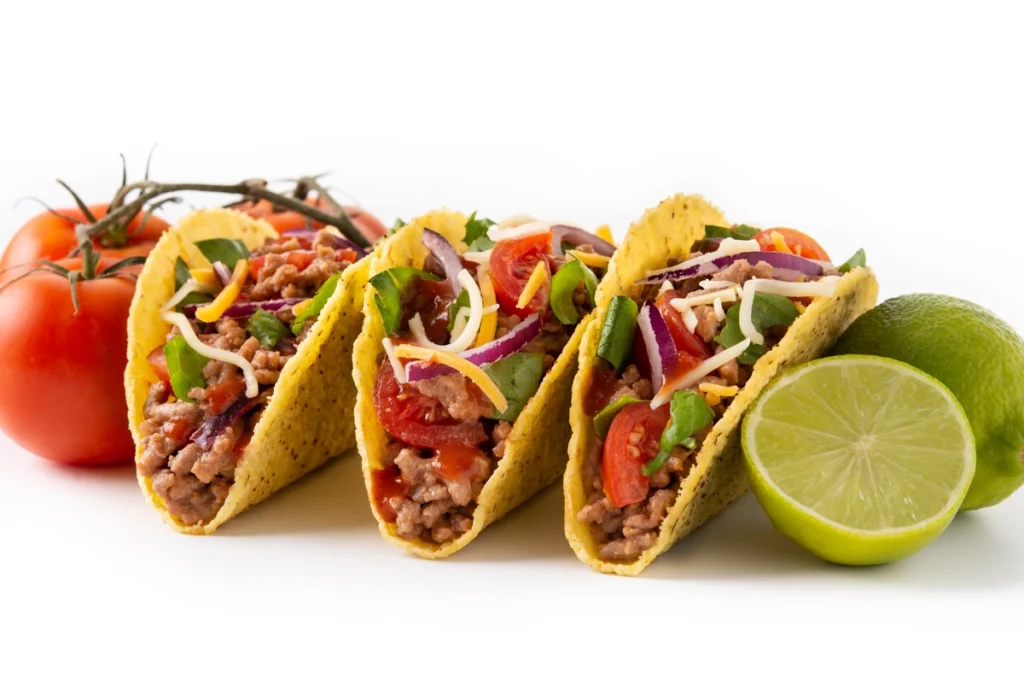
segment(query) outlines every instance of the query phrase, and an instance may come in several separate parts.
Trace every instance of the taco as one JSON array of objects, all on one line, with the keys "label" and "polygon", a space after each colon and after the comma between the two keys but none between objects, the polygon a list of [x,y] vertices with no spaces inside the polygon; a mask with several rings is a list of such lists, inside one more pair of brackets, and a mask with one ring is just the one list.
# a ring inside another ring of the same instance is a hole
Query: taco
[{"label": "taco", "polygon": [[464,547],[484,529],[559,477],[566,465],[569,396],[581,335],[593,307],[599,276],[606,269],[615,246],[606,239],[577,227],[518,216],[499,223],[450,211],[434,211],[405,226],[373,256],[362,332],[355,345],[356,427],[367,490],[383,536],[425,558],[443,558]]},{"label": "taco", "polygon": [[853,320],[876,304],[878,284],[861,251],[843,266],[835,267],[824,249],[810,236],[787,228],[760,230],[744,225],[730,226],[718,210],[699,197],[678,195],[647,212],[630,229],[599,292],[597,308],[581,342],[580,367],[574,381],[571,413],[572,437],[564,480],[566,537],[581,560],[604,573],[637,575],[656,557],[741,495],[747,486],[741,458],[739,424],[745,409],[776,373],[822,355]]},{"label": "taco", "polygon": [[126,385],[130,427],[137,446],[136,463],[139,482],[148,498],[176,531],[206,535],[239,513],[355,445],[351,414],[355,396],[351,373],[351,348],[360,327],[361,302],[370,267],[366,252],[331,228],[290,230],[279,236],[267,223],[224,208],[191,213],[161,239],[142,269],[130,313]]}]

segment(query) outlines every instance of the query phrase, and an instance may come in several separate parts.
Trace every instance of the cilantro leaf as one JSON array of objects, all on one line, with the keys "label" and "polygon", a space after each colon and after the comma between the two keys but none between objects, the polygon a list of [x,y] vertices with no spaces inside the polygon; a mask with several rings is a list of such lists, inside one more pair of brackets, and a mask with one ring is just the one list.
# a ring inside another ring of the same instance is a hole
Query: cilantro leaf
[{"label": "cilantro leaf", "polygon": [[529,353],[519,352],[491,364],[482,367],[502,392],[509,404],[505,412],[495,415],[495,419],[514,422],[530,399],[536,394],[544,372],[543,355],[539,353]]},{"label": "cilantro leaf", "polygon": [[402,293],[411,280],[415,277],[432,280],[439,280],[438,276],[416,268],[403,266],[396,266],[375,275],[369,279],[369,285],[375,289],[374,298],[377,308],[381,315],[386,335],[390,335],[397,331],[400,324],[402,315],[401,304]]},{"label": "cilantro leaf", "polygon": [[[755,329],[762,333],[768,328],[790,324],[800,314],[791,300],[783,296],[757,292],[752,305],[752,321]],[[728,310],[725,327],[714,340],[725,347],[731,347],[743,341],[745,337],[740,329],[739,316],[741,304],[737,303]],[[766,352],[764,346],[751,344],[737,360],[744,365],[751,365]]]},{"label": "cilantro leaf", "polygon": [[486,236],[488,228],[496,224],[493,220],[486,218],[477,219],[475,210],[469,217],[465,225],[465,233],[463,238],[463,242],[468,245],[472,245],[480,238]]},{"label": "cilantro leaf", "polygon": [[839,272],[844,273],[850,272],[853,268],[866,266],[866,251],[862,248],[856,251],[852,257],[839,267]]}]

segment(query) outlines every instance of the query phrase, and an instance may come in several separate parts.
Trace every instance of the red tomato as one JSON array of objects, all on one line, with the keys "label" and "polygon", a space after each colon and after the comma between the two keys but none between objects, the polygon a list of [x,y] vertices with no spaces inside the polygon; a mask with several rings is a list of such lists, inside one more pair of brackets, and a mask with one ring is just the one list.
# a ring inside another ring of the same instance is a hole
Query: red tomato
[{"label": "red tomato", "polygon": [[[235,206],[235,209],[255,218],[261,218],[265,220],[280,233],[290,230],[305,228],[310,225],[310,221],[304,215],[288,210],[275,210],[274,204],[267,200],[261,200],[254,203],[248,202]],[[386,234],[387,228],[372,214],[360,208],[351,206],[342,206],[344,210],[355,227],[372,243]],[[327,213],[333,211],[326,199],[318,197],[308,197],[305,202]],[[313,221],[311,224],[313,228],[318,230],[324,227],[321,223]]]},{"label": "red tomato", "polygon": [[501,241],[493,248],[490,259],[490,270],[497,298],[503,309],[516,312],[519,316],[525,316],[545,308],[548,302],[550,287],[550,263],[548,278],[524,309],[517,308],[518,300],[538,263],[546,260],[551,251],[551,232],[519,239]]},{"label": "red tomato", "polygon": [[[5,250],[0,263],[0,270],[41,259],[55,261],[66,258],[79,245],[75,233],[76,223],[88,222],[82,211],[76,208],[64,208],[55,210],[68,218],[64,219],[45,211],[30,219],[15,235]],[[94,240],[98,251],[105,256],[115,261],[132,256],[147,256],[161,236],[169,227],[168,223],[155,216],[150,216],[143,230],[138,231],[143,217],[138,214],[129,224],[127,228],[129,235],[127,244],[122,247],[104,247],[99,239]],[[99,219],[106,215],[109,204],[97,204],[89,207],[94,216]]]},{"label": "red tomato", "polygon": [[702,360],[709,359],[713,355],[702,340],[694,333],[689,331],[683,322],[681,313],[669,304],[673,299],[686,297],[682,294],[673,290],[664,293],[659,296],[655,303],[666,322],[680,355],[684,354]]},{"label": "red tomato", "polygon": [[163,424],[161,430],[165,436],[176,441],[185,441],[195,429],[193,424],[186,420],[176,419]]},{"label": "red tomato", "polygon": [[594,416],[608,405],[611,397],[618,388],[617,379],[617,372],[613,369],[603,369],[597,368],[593,371],[584,394],[584,410],[587,415]]},{"label": "red tomato", "polygon": [[[317,255],[316,251],[302,250],[296,250],[285,253],[286,263],[294,265],[300,272],[310,265]],[[250,272],[255,280],[264,264],[267,257],[263,256],[253,257],[250,262]]]},{"label": "red tomato", "polygon": [[444,481],[451,482],[456,482],[470,478],[474,476],[484,454],[480,449],[474,446],[455,443],[440,446],[436,451],[431,466]]},{"label": "red tomato", "polygon": [[670,418],[670,409],[667,404],[653,411],[648,403],[627,405],[612,421],[604,446],[602,461],[602,475],[605,493],[615,506],[622,507],[643,501],[648,494],[649,478],[641,470],[642,466],[654,458],[660,450],[660,438]]},{"label": "red tomato", "polygon": [[[132,462],[135,448],[128,427],[124,383],[128,313],[134,290],[133,280],[122,277],[84,281],[77,286],[80,309],[75,315],[68,280],[52,273],[39,272],[12,283],[0,292],[0,319],[10,323],[0,326],[0,347],[6,352],[5,361],[0,364],[0,427],[17,444],[41,457],[61,463],[77,465],[103,465]],[[81,269],[81,258],[57,261],[69,269]],[[113,261],[105,259],[100,268],[109,267]]]},{"label": "red tomato", "polygon": [[795,254],[808,259],[830,261],[828,254],[813,238],[797,230],[788,228],[772,228],[759,232],[755,238],[763,251],[777,251],[771,233],[779,233],[790,250]]},{"label": "red tomato", "polygon": [[162,346],[157,348],[148,355],[147,359],[151,369],[159,380],[170,386],[170,379],[166,357]]},{"label": "red tomato", "polygon": [[412,446],[424,448],[439,448],[446,445],[454,444],[466,446],[478,444],[486,440],[487,436],[480,421],[460,421],[447,416],[439,400],[423,395],[410,386],[402,387],[396,380],[390,363],[384,362],[378,371],[374,394],[374,402],[377,413],[384,429],[399,440]]},{"label": "red tomato", "polygon": [[206,388],[206,394],[210,404],[210,409],[213,414],[220,415],[236,402],[246,389],[246,385],[244,379],[238,375],[232,375],[230,379],[219,383],[211,385]]}]

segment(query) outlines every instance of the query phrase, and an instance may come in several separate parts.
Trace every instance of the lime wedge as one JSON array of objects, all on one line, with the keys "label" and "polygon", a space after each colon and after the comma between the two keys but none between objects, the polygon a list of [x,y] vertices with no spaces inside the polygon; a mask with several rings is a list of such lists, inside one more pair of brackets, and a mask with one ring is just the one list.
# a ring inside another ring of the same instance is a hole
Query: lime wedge
[{"label": "lime wedge", "polygon": [[951,392],[934,378],[902,362],[870,356],[839,356],[805,364],[784,374],[769,385],[748,412],[742,428],[742,445],[753,492],[776,528],[815,555],[838,564],[864,565],[890,562],[914,554],[940,535],[953,519],[970,486],[975,469],[974,438],[965,413]]}]

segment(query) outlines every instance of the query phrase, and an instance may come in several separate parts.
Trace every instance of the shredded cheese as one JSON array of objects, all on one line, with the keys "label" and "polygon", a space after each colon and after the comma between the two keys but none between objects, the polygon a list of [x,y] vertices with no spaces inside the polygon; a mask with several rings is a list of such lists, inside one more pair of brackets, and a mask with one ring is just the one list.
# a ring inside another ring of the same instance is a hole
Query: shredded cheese
[{"label": "shredded cheese", "polygon": [[190,270],[191,278],[197,282],[201,287],[212,290],[217,288],[221,284],[212,268],[197,268]]},{"label": "shredded cheese", "polygon": [[716,318],[720,323],[726,319],[726,313],[723,307],[721,298],[716,298],[713,304]]},{"label": "shredded cheese", "polygon": [[183,300],[190,294],[201,289],[196,280],[190,278],[182,286],[164,305],[161,310],[166,311],[172,310]]},{"label": "shredded cheese", "polygon": [[209,323],[215,322],[222,316],[224,312],[237,298],[248,275],[248,259],[239,259],[236,264],[230,281],[211,303],[197,309],[196,314],[197,319]]},{"label": "shredded cheese", "polygon": [[491,226],[488,230],[488,237],[495,242],[520,239],[549,232],[555,223],[544,221],[534,221],[518,225],[514,227],[503,228],[499,226]]},{"label": "shredded cheese", "polygon": [[483,317],[483,304],[480,288],[468,270],[464,269],[458,273],[457,279],[468,293],[469,303],[469,318],[463,330],[446,345],[440,345],[432,343],[427,336],[421,319],[418,313],[409,321],[409,327],[417,344],[430,349],[454,353],[459,353],[468,349],[477,336]]},{"label": "shredded cheese", "polygon": [[606,269],[610,261],[610,257],[590,252],[584,252],[576,250],[570,250],[569,253],[588,267],[595,268]]},{"label": "shredded cheese", "polygon": [[715,290],[724,289],[737,286],[734,282],[727,280],[704,280],[699,283],[699,285],[702,289],[709,290]]},{"label": "shredded cheese", "polygon": [[813,282],[789,282],[773,280],[756,280],[756,291],[780,295],[792,298],[808,298],[829,297],[833,295],[839,278],[834,276],[829,276]]},{"label": "shredded cheese", "polygon": [[792,254],[792,251],[780,233],[773,231],[769,234],[774,247],[777,252]]},{"label": "shredded cheese", "polygon": [[674,299],[670,302],[672,306],[681,311],[685,308],[692,307],[698,305],[707,305],[712,304],[717,300],[728,302],[735,302],[737,299],[737,288],[733,288],[723,291],[716,291],[684,298],[678,298]]},{"label": "shredded cheese", "polygon": [[455,370],[474,382],[494,405],[498,412],[504,412],[508,407],[507,400],[493,380],[479,367],[461,357],[446,351],[425,348],[408,344],[402,344],[394,348],[396,358],[407,358],[442,364]]},{"label": "shredded cheese", "polygon": [[524,309],[534,297],[548,278],[548,272],[547,265],[545,260],[541,260],[537,264],[525,286],[516,304],[518,309]]},{"label": "shredded cheese", "polygon": [[738,240],[731,238],[724,238],[721,242],[718,250],[692,258],[677,265],[647,272],[647,277],[652,277],[667,272],[688,268],[710,262],[722,257],[761,250],[759,243],[755,240]]},{"label": "shredded cheese", "polygon": [[653,410],[669,402],[673,393],[678,390],[688,388],[696,384],[702,379],[728,362],[737,358],[752,344],[749,338],[727,349],[704,361],[690,372],[664,385],[655,396],[650,405]]},{"label": "shredded cheese", "polygon": [[670,291],[674,291],[674,286],[672,282],[667,279],[658,290],[658,296]]},{"label": "shredded cheese", "polygon": [[485,250],[487,251],[477,252],[467,251],[461,255],[462,258],[468,261],[479,264],[484,264],[489,263],[492,251],[493,250]]},{"label": "shredded cheese", "polygon": [[605,224],[597,228],[595,232],[595,235],[614,245],[615,244],[614,237],[611,230],[609,225]]},{"label": "shredded cheese", "polygon": [[468,308],[461,308],[456,315],[455,321],[454,321],[451,333],[451,337],[456,338],[460,336],[465,329],[466,324],[468,323],[470,312]]},{"label": "shredded cheese", "polygon": [[752,318],[754,297],[759,280],[753,277],[743,285],[743,294],[740,306],[739,319],[740,330],[744,336],[753,343],[760,345],[764,343],[764,337],[754,326]]},{"label": "shredded cheese", "polygon": [[383,347],[393,370],[396,379],[399,384],[403,384],[407,383],[407,375],[404,367],[395,355],[394,346],[390,339],[385,337],[382,342]]},{"label": "shredded cheese", "polygon": [[488,262],[480,266],[477,270],[477,274],[484,310],[479,331],[473,342],[473,347],[479,347],[492,341],[495,337],[497,322],[497,313],[498,309],[493,282],[490,276]]},{"label": "shredded cheese", "polygon": [[162,315],[162,319],[169,324],[176,326],[189,346],[202,356],[236,366],[242,371],[246,384],[246,397],[253,398],[258,395],[258,384],[252,364],[241,355],[207,345],[200,341],[188,319],[180,313],[165,311]]},{"label": "shredded cheese", "polygon": [[702,392],[715,395],[726,398],[735,396],[739,390],[739,386],[724,386],[708,382],[706,383],[700,383],[697,388]]},{"label": "shredded cheese", "polygon": [[798,301],[794,301],[793,303],[795,307],[800,314],[804,313],[806,310],[806,306],[802,303]]}]

